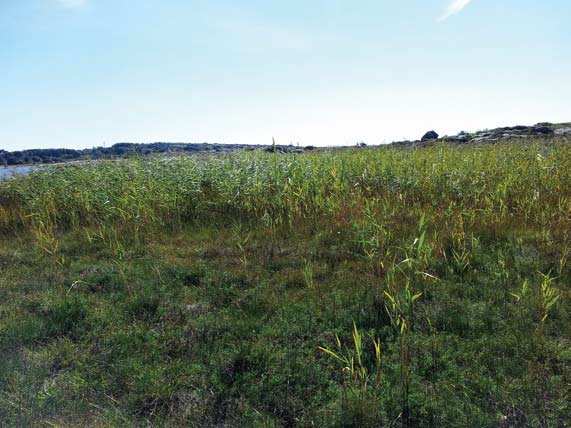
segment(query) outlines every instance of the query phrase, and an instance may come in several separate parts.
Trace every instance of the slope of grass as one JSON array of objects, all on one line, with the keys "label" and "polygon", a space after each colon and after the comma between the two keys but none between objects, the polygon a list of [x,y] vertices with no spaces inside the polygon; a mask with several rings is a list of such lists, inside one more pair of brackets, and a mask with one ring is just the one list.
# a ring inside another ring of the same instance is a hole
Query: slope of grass
[{"label": "slope of grass", "polygon": [[391,427],[565,427],[571,419],[571,328],[570,251],[571,148],[566,142],[536,143],[411,149],[386,148],[342,150],[300,155],[251,153],[164,160],[131,160],[47,169],[0,184],[0,427]]}]

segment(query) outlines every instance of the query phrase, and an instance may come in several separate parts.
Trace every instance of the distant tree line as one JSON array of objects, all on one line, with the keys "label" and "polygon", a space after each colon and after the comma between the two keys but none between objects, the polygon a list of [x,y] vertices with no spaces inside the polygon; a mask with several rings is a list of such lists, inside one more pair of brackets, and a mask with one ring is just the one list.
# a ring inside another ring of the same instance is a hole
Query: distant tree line
[{"label": "distant tree line", "polygon": [[99,147],[88,149],[77,150],[71,149],[34,149],[10,152],[0,149],[0,166],[35,164],[44,164],[82,160],[110,159],[122,157],[143,156],[154,154],[171,153],[214,152],[220,152],[250,148],[254,148],[254,146],[238,144],[180,143],[168,143],[159,142],[148,144],[126,143],[117,143],[110,147]]}]

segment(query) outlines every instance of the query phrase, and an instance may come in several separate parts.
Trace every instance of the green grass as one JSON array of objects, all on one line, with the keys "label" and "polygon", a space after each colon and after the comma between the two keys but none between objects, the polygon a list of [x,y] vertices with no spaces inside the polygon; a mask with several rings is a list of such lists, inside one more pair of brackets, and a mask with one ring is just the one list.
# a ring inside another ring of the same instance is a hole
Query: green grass
[{"label": "green grass", "polygon": [[418,149],[377,148],[334,150],[296,155],[247,152],[221,156],[130,160],[50,168],[0,184],[0,427],[571,427],[571,242],[571,146],[566,142],[539,142],[482,146],[438,146]]}]

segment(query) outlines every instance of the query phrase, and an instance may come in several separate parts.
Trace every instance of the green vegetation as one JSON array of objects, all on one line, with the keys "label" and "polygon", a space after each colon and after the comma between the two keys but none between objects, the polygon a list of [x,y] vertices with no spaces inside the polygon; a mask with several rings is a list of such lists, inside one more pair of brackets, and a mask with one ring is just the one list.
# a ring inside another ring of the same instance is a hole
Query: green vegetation
[{"label": "green vegetation", "polygon": [[91,149],[34,149],[10,152],[0,149],[0,166],[39,164],[50,164],[63,162],[125,158],[164,154],[168,155],[177,154],[185,155],[203,153],[225,153],[243,149],[291,152],[307,150],[313,150],[312,146],[297,148],[293,146],[259,146],[240,144],[179,143],[163,143],[159,142],[148,144],[126,143],[117,143],[109,147],[95,147]]},{"label": "green vegetation", "polygon": [[536,142],[453,147],[440,143],[428,148],[365,148],[294,154],[249,152],[181,159],[128,160],[48,168],[0,184],[0,427],[565,427],[571,420],[571,279],[570,254],[571,146],[563,141]]},{"label": "green vegetation", "polygon": [[120,158],[154,154],[161,153],[177,153],[192,152],[204,150],[223,150],[223,146],[205,144],[161,143],[146,144],[124,143],[118,143],[108,147],[98,147],[90,149],[74,150],[76,149],[34,149],[9,152],[4,150],[0,150],[0,166],[11,165],[39,164],[43,163],[48,164],[53,163],[86,160],[90,160]]}]

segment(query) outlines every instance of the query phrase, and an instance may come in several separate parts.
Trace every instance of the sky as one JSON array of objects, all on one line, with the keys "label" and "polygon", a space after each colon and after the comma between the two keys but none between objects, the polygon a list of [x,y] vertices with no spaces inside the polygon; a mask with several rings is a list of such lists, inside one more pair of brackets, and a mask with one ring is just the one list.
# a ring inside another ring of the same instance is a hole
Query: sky
[{"label": "sky", "polygon": [[508,125],[571,121],[571,1],[565,0],[91,0],[0,0],[0,150],[58,147],[87,148],[123,142],[151,143],[156,141],[269,144],[274,137],[279,144],[328,145],[380,144],[403,139],[417,139],[432,128],[442,135]]}]

